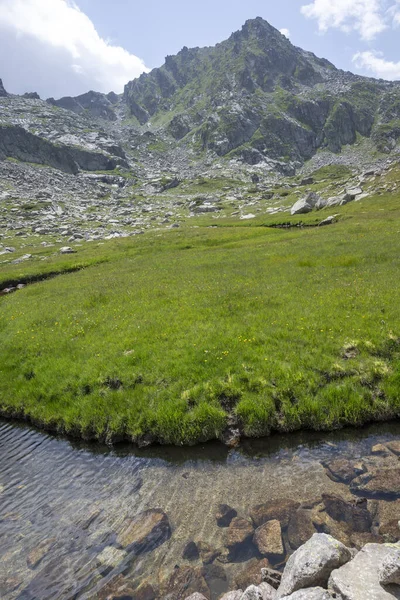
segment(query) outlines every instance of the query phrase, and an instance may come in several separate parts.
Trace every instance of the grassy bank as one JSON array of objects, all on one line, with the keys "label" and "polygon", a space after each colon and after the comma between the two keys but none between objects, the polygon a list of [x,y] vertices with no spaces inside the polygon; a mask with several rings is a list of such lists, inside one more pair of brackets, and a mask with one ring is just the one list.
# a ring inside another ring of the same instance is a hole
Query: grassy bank
[{"label": "grassy bank", "polygon": [[[33,284],[12,295],[0,298],[0,412],[27,418],[43,426],[86,437],[141,440],[144,436],[167,443],[190,443],[222,436],[230,419],[248,436],[266,435],[272,430],[289,431],[301,428],[327,429],[400,415],[400,197],[392,193],[334,209],[341,215],[338,223],[329,227],[283,230],[264,227],[278,220],[260,216],[251,223],[229,220],[220,227],[207,227],[216,221],[201,220],[201,227],[166,231],[100,244],[83,244],[77,254],[38,261],[28,267],[10,264],[1,275],[1,281],[21,281],[25,274],[34,279],[49,272],[61,275]],[[74,265],[82,270],[67,273]]]}]

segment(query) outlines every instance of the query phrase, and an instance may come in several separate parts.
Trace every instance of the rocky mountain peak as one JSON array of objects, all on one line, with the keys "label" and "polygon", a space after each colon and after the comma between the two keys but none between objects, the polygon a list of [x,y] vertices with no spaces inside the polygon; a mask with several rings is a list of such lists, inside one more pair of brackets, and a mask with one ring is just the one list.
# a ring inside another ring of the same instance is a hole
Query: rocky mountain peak
[{"label": "rocky mountain peak", "polygon": [[5,89],[1,78],[0,80],[0,97],[7,97],[8,95],[8,94]]}]

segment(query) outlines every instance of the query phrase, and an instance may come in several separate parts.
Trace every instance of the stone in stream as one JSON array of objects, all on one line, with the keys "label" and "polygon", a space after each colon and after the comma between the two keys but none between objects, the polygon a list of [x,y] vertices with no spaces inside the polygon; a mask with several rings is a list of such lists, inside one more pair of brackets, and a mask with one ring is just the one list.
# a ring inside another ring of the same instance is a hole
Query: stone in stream
[{"label": "stone in stream", "polygon": [[199,550],[195,542],[193,541],[189,541],[185,546],[182,554],[182,558],[190,561],[198,559],[200,555]]},{"label": "stone in stream", "polygon": [[382,585],[396,584],[400,586],[400,544],[398,544],[397,548],[393,548],[393,551],[387,555],[382,564],[379,573],[379,580]]},{"label": "stone in stream", "polygon": [[203,564],[209,564],[213,562],[217,557],[221,555],[222,551],[223,550],[217,549],[204,542],[200,541],[197,544],[197,548]]},{"label": "stone in stream", "polygon": [[282,540],[281,527],[279,520],[272,520],[265,523],[255,530],[253,541],[261,554],[272,559],[277,559],[282,558],[285,553]]},{"label": "stone in stream", "polygon": [[383,537],[385,542],[394,543],[398,542],[400,539],[400,520],[396,519],[387,522],[383,524],[379,527],[379,534]]},{"label": "stone in stream", "polygon": [[97,600],[110,600],[108,599],[116,600],[122,598],[135,598],[134,594],[135,592],[133,582],[125,578],[122,574],[118,574],[110,579],[97,593],[94,597]]},{"label": "stone in stream", "polygon": [[299,590],[295,592],[289,596],[285,596],[282,600],[332,600],[332,596],[330,594],[327,590],[320,587],[313,587],[315,588],[310,588]]},{"label": "stone in stream", "polygon": [[350,491],[354,494],[361,495],[370,498],[376,498],[389,499],[400,498],[400,467],[395,468],[385,469],[378,469],[366,473],[353,480],[350,485]]},{"label": "stone in stream", "polygon": [[116,548],[111,546],[106,546],[101,553],[97,555],[96,559],[99,564],[106,567],[110,567],[115,568],[126,558],[127,554],[125,551]]},{"label": "stone in stream", "polygon": [[253,507],[250,511],[250,516],[256,528],[260,527],[264,523],[271,520],[278,520],[283,528],[287,526],[291,517],[299,507],[300,503],[291,500],[281,499],[273,500]]},{"label": "stone in stream", "polygon": [[253,537],[254,531],[251,522],[246,519],[238,517],[235,517],[231,522],[229,526],[225,532],[225,545],[229,551],[234,551],[247,542]]},{"label": "stone in stream", "polygon": [[399,456],[400,456],[400,440],[396,440],[387,443],[386,446],[391,452]]},{"label": "stone in stream", "polygon": [[217,590],[222,593],[228,590],[228,584],[226,572],[222,566],[217,564],[209,564],[203,566],[202,574],[210,590],[214,592]]},{"label": "stone in stream", "polygon": [[117,537],[117,543],[125,549],[127,548],[137,554],[153,550],[169,539],[171,535],[171,530],[169,521],[167,515],[160,509],[149,509],[139,514],[133,518],[126,518],[122,528]]},{"label": "stone in stream", "polygon": [[379,444],[375,444],[371,449],[371,453],[377,455],[384,456],[388,456],[391,454],[390,453],[386,446],[380,443]]},{"label": "stone in stream", "polygon": [[364,546],[371,543],[380,544],[385,542],[384,538],[381,535],[369,532],[352,532],[350,536],[350,545],[355,548],[359,550]]},{"label": "stone in stream", "polygon": [[358,462],[356,463],[352,461],[345,459],[337,459],[328,463],[323,463],[324,468],[325,466],[327,476],[333,481],[341,483],[349,484],[352,480],[366,471],[365,467],[362,463]]},{"label": "stone in stream", "polygon": [[328,534],[338,540],[346,546],[351,546],[351,531],[349,526],[345,522],[334,520],[325,510],[323,502],[312,510],[311,517],[314,525],[319,532]]},{"label": "stone in stream", "polygon": [[327,514],[333,519],[337,521],[342,521],[349,525],[352,530],[356,532],[369,532],[372,525],[372,518],[367,506],[367,500],[361,500],[354,502],[349,502],[338,496],[330,494],[322,494],[323,502]]},{"label": "stone in stream", "polygon": [[162,584],[160,597],[164,600],[185,600],[187,597],[196,592],[205,596],[207,600],[210,600],[210,591],[203,575],[203,569],[199,567],[181,566],[183,567],[176,567],[168,579]]},{"label": "stone in stream", "polygon": [[[147,582],[143,582],[139,587],[134,590],[134,594],[132,596],[132,600],[156,600],[157,596],[156,591],[152,585]],[[127,600],[128,596],[126,594],[122,594],[119,598],[122,600]]]},{"label": "stone in stream", "polygon": [[258,558],[254,558],[243,564],[245,565],[243,568],[236,576],[234,580],[236,588],[246,589],[249,585],[260,585],[265,579],[263,575],[264,571],[270,567],[269,562],[266,558],[259,560]]},{"label": "stone in stream", "polygon": [[301,509],[294,513],[289,522],[287,533],[290,546],[292,549],[296,549],[303,545],[306,541],[310,539],[312,535],[316,533],[316,529],[312,521],[311,512],[307,510]]},{"label": "stone in stream", "polygon": [[282,576],[282,580],[277,593],[277,599],[287,596],[298,590],[305,588],[312,587],[326,586],[329,578],[333,570],[339,568],[351,559],[351,553],[349,549],[329,535],[323,534],[314,534],[308,541],[291,555],[287,563]]},{"label": "stone in stream", "polygon": [[351,561],[332,572],[328,584],[328,589],[342,599],[349,600],[393,600],[393,598],[400,598],[400,589],[394,585],[392,590],[390,585],[385,589],[380,583],[380,571],[385,560],[390,560],[390,555],[395,555],[396,550],[393,546],[376,544],[367,544]]},{"label": "stone in stream", "polygon": [[54,538],[49,538],[44,540],[37,545],[28,555],[27,560],[27,564],[29,568],[34,569],[42,560],[49,552],[56,542],[56,538],[52,537]]},{"label": "stone in stream", "polygon": [[233,519],[237,516],[237,511],[228,505],[226,504],[220,504],[217,511],[216,516],[217,523],[218,527],[228,527]]}]

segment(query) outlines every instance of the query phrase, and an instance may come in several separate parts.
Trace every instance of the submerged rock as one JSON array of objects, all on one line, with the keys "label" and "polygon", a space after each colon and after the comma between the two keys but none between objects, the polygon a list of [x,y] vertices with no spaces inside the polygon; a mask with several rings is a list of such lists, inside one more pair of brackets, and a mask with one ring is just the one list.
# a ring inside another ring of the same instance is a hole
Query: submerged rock
[{"label": "submerged rock", "polygon": [[324,467],[329,478],[333,481],[348,484],[355,478],[366,471],[365,467],[361,462],[355,463],[352,461],[345,459],[337,459],[333,461],[328,463],[324,463]]},{"label": "submerged rock", "polygon": [[245,589],[251,585],[260,585],[263,581],[267,581],[263,574],[266,569],[269,569],[269,561],[265,558],[260,560],[256,557],[245,563],[243,570],[241,570],[235,578],[235,584],[237,588]]},{"label": "submerged rock", "polygon": [[323,494],[322,497],[326,512],[331,518],[337,521],[342,521],[351,527],[351,529],[356,532],[369,532],[372,525],[372,518],[370,512],[368,511],[366,499],[356,502],[349,502],[338,496],[330,494]]},{"label": "submerged rock", "polygon": [[225,533],[225,546],[231,551],[237,550],[240,546],[244,544],[251,539],[254,533],[254,530],[251,523],[246,519],[238,517],[235,517],[230,524]]},{"label": "submerged rock", "polygon": [[216,516],[217,523],[218,527],[228,527],[233,519],[237,516],[237,511],[228,505],[226,504],[220,504],[217,511]]},{"label": "submerged rock", "polygon": [[169,539],[171,535],[171,527],[167,516],[161,509],[150,509],[139,514],[132,519],[128,518],[124,521],[123,527],[117,537],[117,543],[124,548],[128,548],[138,554],[153,550]]},{"label": "submerged rock", "polygon": [[56,542],[56,538],[52,537],[54,538],[49,538],[44,540],[37,545],[29,554],[27,558],[27,563],[29,568],[34,569],[42,560],[49,552]]},{"label": "submerged rock", "polygon": [[308,540],[309,540],[314,533],[316,533],[316,529],[313,523],[310,511],[301,509],[294,513],[290,520],[287,533],[289,542],[292,549],[297,549]]},{"label": "submerged rock", "polygon": [[288,524],[291,517],[299,507],[300,503],[291,500],[281,499],[273,500],[253,507],[250,512],[250,516],[253,522],[255,527],[259,527],[268,521],[273,520],[278,520],[282,527],[286,527]]},{"label": "submerged rock", "polygon": [[393,453],[399,456],[400,456],[400,440],[397,440],[389,442],[386,445],[389,450]]},{"label": "submerged rock", "polygon": [[260,526],[255,532],[253,540],[259,551],[262,555],[273,558],[281,558],[285,553],[282,540],[281,527],[279,520],[271,520]]},{"label": "submerged rock", "polygon": [[352,493],[362,495],[369,498],[384,498],[393,499],[397,497],[400,498],[400,467],[396,468],[382,469],[366,473],[353,480],[350,485],[350,489]]},{"label": "submerged rock", "polygon": [[195,542],[193,541],[189,541],[185,546],[182,554],[182,558],[190,561],[198,559],[200,555],[199,550]]},{"label": "submerged rock", "polygon": [[210,590],[204,578],[202,568],[195,568],[187,566],[176,567],[174,571],[164,584],[162,586],[162,596],[163,600],[184,600],[194,593],[202,594],[208,600],[210,600]]}]

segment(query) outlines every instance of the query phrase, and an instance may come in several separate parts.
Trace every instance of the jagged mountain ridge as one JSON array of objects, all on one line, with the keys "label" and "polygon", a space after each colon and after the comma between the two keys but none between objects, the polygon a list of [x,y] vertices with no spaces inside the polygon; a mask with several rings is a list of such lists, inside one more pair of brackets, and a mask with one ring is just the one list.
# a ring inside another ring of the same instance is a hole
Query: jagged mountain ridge
[{"label": "jagged mountain ridge", "polygon": [[359,135],[372,138],[377,148],[387,152],[395,146],[400,132],[400,84],[367,78],[338,70],[329,62],[292,45],[287,38],[260,17],[246,22],[241,31],[236,32],[227,40],[211,48],[184,49],[175,56],[167,57],[163,66],[130,82],[125,86],[124,99],[131,112],[141,124],[162,122],[176,141],[192,135],[192,141],[199,150],[212,149],[218,156],[225,156],[232,152],[247,162],[258,163],[266,156],[273,159],[303,162],[309,158],[322,146],[339,153],[344,144],[353,144]]},{"label": "jagged mountain ridge", "polygon": [[[282,172],[291,173],[323,148],[339,154],[344,146],[354,144],[361,136],[369,141],[372,151],[389,153],[395,149],[400,135],[400,83],[370,79],[339,70],[328,61],[296,47],[277,30],[260,17],[249,21],[225,41],[213,47],[189,49],[185,47],[176,55],[167,57],[164,65],[126,84],[123,95],[88,92],[77,97],[51,98],[44,102],[32,93],[19,97],[8,94],[1,83],[0,136],[0,155],[33,162],[37,146],[41,148],[40,161],[54,167],[54,159],[47,157],[49,147],[27,136],[25,141],[32,146],[32,153],[21,152],[20,146],[13,152],[12,138],[20,142],[24,136],[18,129],[5,131],[4,127],[22,127],[30,133],[59,146],[66,146],[67,157],[60,162],[70,173],[70,153],[81,158],[75,161],[77,170],[113,169],[117,166],[134,169],[136,161],[153,168],[154,158],[159,170],[173,170],[173,158],[178,156],[193,164],[206,158],[208,162],[222,157],[249,164],[274,165]],[[80,151],[91,153],[90,161]],[[79,115],[78,119],[69,117],[73,113]]]}]

